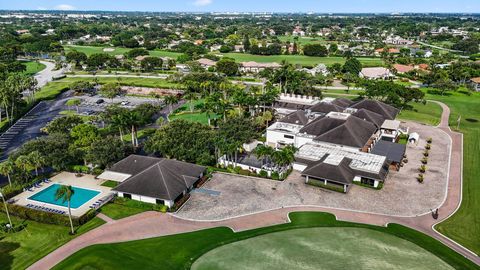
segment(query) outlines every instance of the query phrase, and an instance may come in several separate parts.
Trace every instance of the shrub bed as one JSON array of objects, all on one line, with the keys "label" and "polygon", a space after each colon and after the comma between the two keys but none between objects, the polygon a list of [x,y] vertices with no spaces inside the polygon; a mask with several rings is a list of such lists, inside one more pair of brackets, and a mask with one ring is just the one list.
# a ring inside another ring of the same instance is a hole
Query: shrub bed
[{"label": "shrub bed", "polygon": [[[14,204],[7,204],[8,209],[10,214],[19,218],[26,219],[48,224],[53,224],[65,226],[70,226],[69,219],[67,215],[63,215],[41,211]],[[96,216],[96,212],[94,210],[90,210],[83,215],[79,217],[72,217],[72,221],[74,226],[78,226],[84,224]],[[0,202],[0,211],[5,212],[5,208],[4,204]]]},{"label": "shrub bed", "polygon": [[308,179],[310,180],[306,183],[313,186],[314,186],[323,188],[334,191],[344,193],[343,187],[339,187],[331,185],[326,185],[321,181],[312,179]]}]

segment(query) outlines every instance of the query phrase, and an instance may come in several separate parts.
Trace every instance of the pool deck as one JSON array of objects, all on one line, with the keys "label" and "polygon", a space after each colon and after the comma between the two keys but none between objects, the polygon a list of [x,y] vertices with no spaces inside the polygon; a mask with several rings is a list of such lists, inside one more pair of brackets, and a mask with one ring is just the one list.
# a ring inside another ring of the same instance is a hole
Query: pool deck
[{"label": "pool deck", "polygon": [[52,181],[49,183],[42,183],[40,188],[32,188],[32,191],[26,191],[12,198],[15,204],[26,206],[28,204],[32,204],[58,210],[68,212],[68,208],[52,204],[45,203],[27,199],[31,196],[55,184],[70,185],[75,187],[99,191],[100,193],[76,209],[71,208],[72,215],[77,217],[83,215],[90,209],[89,207],[98,200],[107,196],[112,193],[111,188],[102,186],[100,185],[106,180],[95,179],[95,176],[86,174],[80,177],[76,177],[74,173],[62,172],[49,179]]}]

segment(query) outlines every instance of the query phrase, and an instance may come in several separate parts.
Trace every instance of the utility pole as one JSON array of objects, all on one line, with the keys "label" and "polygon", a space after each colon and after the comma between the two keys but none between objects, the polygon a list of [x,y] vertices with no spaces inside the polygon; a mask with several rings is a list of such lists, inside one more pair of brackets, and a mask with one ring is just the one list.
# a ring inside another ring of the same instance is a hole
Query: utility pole
[{"label": "utility pole", "polygon": [[6,212],[10,227],[10,229],[14,227],[13,226],[8,210],[7,204],[6,204],[4,196],[2,192],[0,190],[0,196],[2,199]]}]

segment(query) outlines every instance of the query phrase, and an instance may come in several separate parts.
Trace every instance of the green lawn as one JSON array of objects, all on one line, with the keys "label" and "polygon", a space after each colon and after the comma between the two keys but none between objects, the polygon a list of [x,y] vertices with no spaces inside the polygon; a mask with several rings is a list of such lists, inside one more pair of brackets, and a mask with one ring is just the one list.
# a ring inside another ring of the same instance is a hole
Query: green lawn
[{"label": "green lawn", "polygon": [[96,79],[100,84],[113,83],[118,83],[122,85],[130,86],[147,87],[161,88],[170,89],[182,89],[183,87],[181,84],[170,82],[164,79],[158,78],[144,78],[138,77],[140,78],[130,77],[95,77],[97,78],[91,77],[68,77],[55,82],[72,83],[78,81],[93,81]]},{"label": "green lawn", "polygon": [[435,126],[439,124],[442,111],[441,106],[433,102],[427,102],[425,105],[421,103],[411,103],[414,109],[408,110],[402,110],[398,117],[400,119],[405,120],[409,120],[430,125]]},{"label": "green lawn", "polygon": [[118,184],[118,182],[110,180],[108,180],[104,182],[100,185],[103,186],[113,188],[115,188]]},{"label": "green lawn", "polygon": [[147,211],[160,210],[160,206],[153,204],[146,203],[134,200],[117,197],[114,201],[105,205],[101,207],[101,213],[106,215],[113,219],[120,219]]},{"label": "green lawn", "polygon": [[146,211],[148,211],[143,209],[132,207],[127,206],[114,203],[109,203],[101,207],[101,213],[102,213],[113,219],[121,219],[130,216],[135,215]]},{"label": "green lawn", "polygon": [[[19,224],[27,224],[27,228],[17,233],[2,235],[0,232],[0,269],[24,269],[75,237],[103,224],[105,222],[97,217],[77,229],[77,234],[74,236],[70,236],[68,227],[56,225],[44,224],[28,220],[24,221],[12,216],[12,223]],[[0,222],[6,222],[7,220],[5,213],[0,213]]]},{"label": "green lawn", "polygon": [[38,62],[33,61],[30,61],[26,62],[22,62],[26,67],[26,71],[23,73],[29,76],[32,76],[46,68],[47,67],[43,64]]},{"label": "green lawn", "polygon": [[[370,229],[360,228],[333,227],[329,228],[322,228],[296,229],[268,234],[222,246],[206,253],[193,264],[191,270],[261,269],[276,269],[280,270],[299,269],[425,269],[455,269],[431,253],[413,243],[395,236]],[[352,255],[346,258],[347,253]]]},{"label": "green lawn", "polygon": [[[115,50],[113,51],[104,51],[102,50],[106,47],[87,46],[67,45],[69,46],[64,46],[64,48],[67,53],[72,50],[74,50],[85,53],[88,56],[95,53],[106,53],[112,55],[122,55],[127,52],[131,50],[131,49],[119,47],[107,47]],[[175,58],[182,54],[181,53],[173,52],[158,50],[149,51],[151,56],[160,57],[168,57]]]},{"label": "green lawn", "polygon": [[282,35],[283,36],[278,36],[278,38],[281,42],[285,42],[290,41],[291,44],[293,44],[293,42],[297,42],[297,44],[301,45],[310,44],[314,44],[318,43],[323,44],[328,44],[329,42],[330,41],[326,41],[323,37],[298,37]]},{"label": "green lawn", "polygon": [[[176,110],[175,110],[173,114],[169,115],[169,120],[171,121],[177,119],[181,119],[193,122],[196,122],[208,125],[208,118],[206,113],[199,110],[198,107],[202,106],[204,101],[200,99],[198,100],[193,101],[193,107],[194,109],[192,113],[190,110],[190,102],[188,101]],[[220,115],[210,115],[211,119],[215,119],[220,117]]]},{"label": "green lawn", "polygon": [[[271,233],[303,228],[320,227],[359,228],[374,230],[379,233],[372,237],[378,242],[389,237],[381,234],[386,234],[406,240],[418,246],[415,250],[427,254],[422,248],[435,255],[456,269],[478,269],[474,264],[453,251],[436,240],[417,231],[395,224],[389,224],[388,227],[383,227],[339,221],[331,214],[321,213],[302,212],[289,214],[292,223],[234,233],[231,229],[224,227],[210,229],[188,233],[128,242],[90,246],[77,252],[60,263],[53,269],[155,269],[160,266],[164,269],[189,269],[194,261],[209,251],[227,244]],[[342,238],[334,234],[331,235],[332,239],[325,243],[319,241],[313,245],[330,247],[332,253],[341,252],[343,256],[342,260],[361,260],[362,258],[355,258],[366,246],[353,252],[345,252],[350,244],[363,236],[364,232],[355,235],[346,243],[342,242]],[[394,238],[395,242],[380,246],[385,252],[413,252],[410,250],[398,250],[399,239]],[[288,252],[282,260],[292,260],[299,251],[292,250],[292,254]],[[309,230],[305,230],[302,237],[315,239]],[[239,251],[235,251],[237,258],[241,258]],[[313,248],[304,244],[303,248]],[[374,259],[362,257],[367,261]],[[309,265],[313,269],[318,269],[314,266]],[[308,267],[300,267],[290,269],[296,269]],[[300,245],[297,241],[294,245]],[[430,254],[428,261],[432,258]],[[332,242],[336,246],[331,246]]]},{"label": "green lawn", "polygon": [[[343,64],[345,62],[345,58],[339,57],[314,57],[302,55],[277,55],[267,56],[255,55],[243,53],[225,53],[224,56],[228,57],[233,58],[238,62],[242,62],[253,61],[265,63],[271,62],[275,62],[280,63],[283,59],[292,64],[296,64],[312,66],[322,63],[326,65],[331,65],[335,63]],[[362,57],[357,59],[362,63],[363,66],[383,66],[383,61],[379,58],[372,58],[374,57],[367,58]]]},{"label": "green lawn", "polygon": [[449,122],[452,129],[456,129],[458,117],[461,116],[460,131],[464,134],[463,179],[463,195],[461,207],[452,217],[436,226],[437,230],[473,251],[478,255],[480,252],[480,195],[480,182],[478,177],[480,173],[480,93],[475,93],[470,96],[457,92],[449,96],[443,96],[427,94],[428,99],[438,100],[448,105],[451,110],[451,114]]},{"label": "green lawn", "polygon": [[49,100],[53,99],[61,93],[69,88],[70,84],[70,82],[60,80],[58,81],[53,81],[48,83],[38,91],[35,94],[36,101],[37,100]]}]

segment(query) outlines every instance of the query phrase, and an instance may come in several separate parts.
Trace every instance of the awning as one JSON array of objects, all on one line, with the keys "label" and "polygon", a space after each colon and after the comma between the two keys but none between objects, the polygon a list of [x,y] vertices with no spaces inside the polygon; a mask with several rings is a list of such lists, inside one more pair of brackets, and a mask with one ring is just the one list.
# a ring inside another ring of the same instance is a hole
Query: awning
[{"label": "awning", "polygon": [[96,178],[118,182],[122,182],[127,179],[131,177],[131,175],[127,174],[120,173],[106,170]]},{"label": "awning", "polygon": [[371,152],[373,154],[384,156],[386,157],[387,161],[391,162],[400,163],[403,159],[406,149],[406,145],[391,142],[380,140],[374,146]]}]

